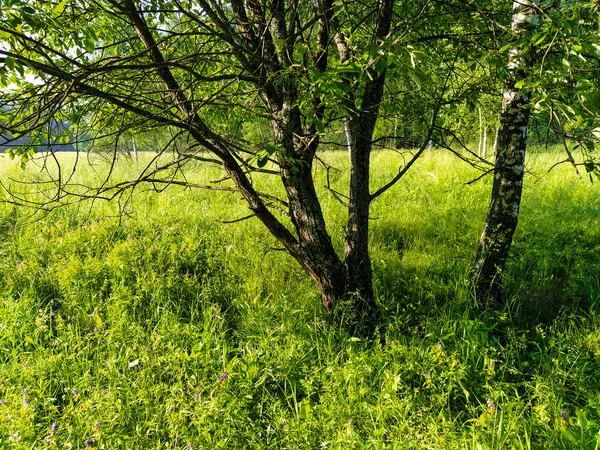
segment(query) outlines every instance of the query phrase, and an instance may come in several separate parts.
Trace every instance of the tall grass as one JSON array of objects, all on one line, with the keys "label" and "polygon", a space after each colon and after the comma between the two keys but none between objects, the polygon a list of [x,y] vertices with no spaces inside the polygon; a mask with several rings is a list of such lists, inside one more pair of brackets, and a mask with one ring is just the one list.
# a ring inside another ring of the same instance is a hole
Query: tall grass
[{"label": "tall grass", "polygon": [[[59,209],[32,223],[25,211],[4,203],[0,208],[0,449],[48,448],[161,449],[300,449],[385,449],[417,448],[440,449],[600,449],[600,226],[600,199],[597,185],[575,177],[570,167],[560,166],[543,175],[559,155],[535,152],[530,158],[519,227],[505,279],[510,301],[504,311],[480,313],[473,305],[466,277],[486,212],[491,179],[465,184],[480,174],[449,155],[433,152],[427,154],[399,184],[373,204],[371,243],[377,298],[385,312],[377,338],[366,342],[330,325],[320,306],[318,293],[297,264],[282,252],[256,219],[230,224],[219,223],[248,215],[237,193],[196,191],[173,187],[162,193],[136,191],[123,216],[115,203],[80,204]],[[325,170],[317,166],[315,173],[330,231],[340,252],[343,239],[344,209],[325,191]],[[402,156],[381,152],[373,156],[374,189],[395,175]],[[322,157],[339,170],[330,170],[330,179],[341,191],[347,178],[345,154],[325,153]],[[3,160],[1,178],[37,178],[35,165],[23,172]],[[219,170],[196,165],[187,176],[203,183],[221,177]],[[114,179],[132,177],[144,161],[121,160]],[[77,181],[91,180],[96,172],[83,165],[76,173]],[[280,189],[267,179],[258,179],[265,189]]]}]

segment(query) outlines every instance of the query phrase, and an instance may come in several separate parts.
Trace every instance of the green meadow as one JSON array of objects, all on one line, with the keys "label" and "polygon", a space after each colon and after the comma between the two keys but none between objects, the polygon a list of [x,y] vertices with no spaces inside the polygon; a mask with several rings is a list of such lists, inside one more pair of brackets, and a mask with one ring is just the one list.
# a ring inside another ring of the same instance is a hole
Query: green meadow
[{"label": "green meadow", "polygon": [[[569,164],[547,170],[564,155],[534,149],[529,156],[519,225],[505,278],[509,304],[501,311],[482,311],[475,306],[467,279],[485,217],[492,176],[468,184],[482,174],[451,155],[436,150],[424,155],[397,185],[372,205],[371,244],[376,297],[384,313],[374,340],[349,335],[340,324],[331,324],[320,304],[318,291],[295,261],[285,254],[256,218],[226,224],[249,214],[238,193],[185,189],[174,185],[159,193],[146,184],[118,202],[82,202],[37,215],[6,202],[0,206],[0,449],[437,449],[600,449],[600,180],[579,179]],[[319,165],[314,170],[330,232],[342,253],[345,210],[325,188],[326,170]],[[9,180],[41,180],[39,159],[22,171],[13,160],[1,159],[0,179],[17,191],[38,188]],[[380,151],[372,155],[373,190],[394,176],[403,160],[400,154]],[[321,154],[331,165],[330,182],[342,190],[348,176],[346,152]],[[72,181],[91,182],[109,168],[98,155],[81,161]],[[112,179],[128,179],[148,162],[149,156],[141,153],[139,160],[120,158]],[[223,177],[221,170],[197,164],[186,171],[187,180],[206,184]],[[61,154],[64,173],[70,173],[74,155]],[[267,178],[254,181],[273,193],[280,189]]]}]

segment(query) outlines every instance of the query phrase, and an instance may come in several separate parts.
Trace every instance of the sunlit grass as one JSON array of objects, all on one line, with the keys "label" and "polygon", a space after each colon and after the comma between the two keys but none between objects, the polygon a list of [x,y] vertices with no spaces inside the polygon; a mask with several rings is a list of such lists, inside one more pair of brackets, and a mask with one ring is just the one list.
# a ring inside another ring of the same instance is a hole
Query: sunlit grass
[{"label": "sunlit grass", "polygon": [[[187,190],[174,186],[160,194],[139,188],[129,203],[85,203],[62,208],[30,224],[28,213],[3,203],[0,210],[0,449],[85,448],[85,442],[104,449],[360,448],[503,449],[515,448],[600,449],[600,315],[600,201],[598,185],[576,177],[571,167],[561,165],[542,177],[559,155],[534,152],[529,161],[520,222],[506,276],[510,304],[503,312],[482,314],[474,307],[466,279],[486,213],[491,177],[467,185],[480,173],[449,155],[435,151],[425,155],[397,185],[373,203],[371,243],[377,297],[385,312],[377,339],[365,342],[329,325],[311,281],[254,218],[233,224],[219,223],[248,215],[239,193]],[[315,177],[336,249],[343,249],[344,208],[326,191],[325,169],[315,166]],[[402,161],[401,155],[381,152],[374,155],[372,190],[393,177]],[[329,179],[342,193],[347,175],[346,153],[324,153],[322,157],[334,166]],[[41,180],[34,165],[23,172],[5,158],[0,164],[1,179]],[[185,175],[192,181],[205,183],[222,178],[221,169],[197,165]],[[151,155],[140,155],[140,161],[120,159],[114,180],[133,177]],[[76,170],[73,180],[90,182],[96,174],[85,163]],[[281,192],[274,180],[258,178],[261,189]],[[65,174],[74,155],[60,155]],[[94,170],[106,174],[107,167],[98,164]]]}]

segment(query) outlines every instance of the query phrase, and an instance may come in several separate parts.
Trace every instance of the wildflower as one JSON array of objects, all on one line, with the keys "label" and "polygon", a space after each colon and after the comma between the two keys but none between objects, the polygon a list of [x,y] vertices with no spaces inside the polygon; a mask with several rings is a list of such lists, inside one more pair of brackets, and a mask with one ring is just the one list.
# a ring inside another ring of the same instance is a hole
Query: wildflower
[{"label": "wildflower", "polygon": [[57,422],[56,424],[55,422],[53,423],[52,424],[50,428],[51,434],[55,434],[57,432],[58,428]]},{"label": "wildflower", "polygon": [[420,337],[422,334],[422,327],[420,326],[415,326],[414,330],[414,334]]},{"label": "wildflower", "polygon": [[84,441],[84,445],[89,448],[90,448],[94,447],[95,443],[96,442],[92,439],[88,439]]},{"label": "wildflower", "polygon": [[438,342],[437,347],[439,350],[443,350],[443,344],[440,342]]},{"label": "wildflower", "polygon": [[487,408],[489,412],[492,412],[496,410],[497,408],[492,399],[489,395],[486,400]]},{"label": "wildflower", "polygon": [[94,432],[99,432],[101,428],[101,424],[99,422],[95,422],[97,423],[94,423],[93,428]]},{"label": "wildflower", "polygon": [[25,397],[24,396],[23,401],[24,405],[26,406],[30,405],[30,401],[29,398]]},{"label": "wildflower", "polygon": [[92,409],[92,413],[96,413],[97,412],[97,408],[95,405]]},{"label": "wildflower", "polygon": [[3,406],[7,404],[6,400],[2,399],[0,399],[0,406]]},{"label": "wildflower", "polygon": [[419,407],[417,410],[417,413],[420,415],[422,415],[424,411],[423,412],[423,408]]},{"label": "wildflower", "polygon": [[560,415],[561,419],[561,423],[562,427],[566,429],[569,426],[568,419],[569,421],[568,416],[564,411],[561,411],[559,415]]},{"label": "wildflower", "polygon": [[128,368],[132,368],[138,365],[139,365],[140,362],[139,359],[137,359],[128,363]]},{"label": "wildflower", "polygon": [[224,383],[225,379],[226,380],[229,375],[230,374],[226,371],[218,377],[218,381],[221,383]]},{"label": "wildflower", "polygon": [[72,395],[77,396],[79,395],[79,391],[77,389],[73,389],[71,392],[72,392]]},{"label": "wildflower", "polygon": [[29,392],[29,389],[28,388],[24,388],[23,390],[22,388],[22,394],[25,395]]},{"label": "wildflower", "polygon": [[188,443],[187,445],[187,449],[190,450],[195,450],[195,446],[191,443]]}]

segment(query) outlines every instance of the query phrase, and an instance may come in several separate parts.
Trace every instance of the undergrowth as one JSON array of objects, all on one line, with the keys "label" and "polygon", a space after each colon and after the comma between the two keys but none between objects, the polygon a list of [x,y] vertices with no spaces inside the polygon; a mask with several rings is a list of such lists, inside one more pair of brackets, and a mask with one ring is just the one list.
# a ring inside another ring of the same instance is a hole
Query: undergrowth
[{"label": "undergrowth", "polygon": [[[600,449],[600,201],[597,185],[578,179],[562,166],[541,177],[557,156],[537,153],[530,162],[520,222],[505,280],[510,299],[505,310],[481,312],[474,306],[466,277],[485,215],[490,186],[488,178],[468,185],[479,174],[453,158],[434,152],[426,156],[394,189],[373,204],[371,242],[376,294],[384,313],[376,338],[364,341],[330,325],[322,310],[317,291],[296,263],[284,254],[255,218],[229,225],[218,222],[248,215],[237,195],[170,188],[165,193],[137,192],[123,217],[115,204],[81,205],[62,208],[32,222],[26,212],[3,203],[0,212],[0,448],[203,449]],[[335,243],[342,252],[344,208],[323,190],[323,205]],[[374,154],[374,188],[392,178],[402,158],[383,152]],[[343,187],[345,154],[322,155],[341,170],[330,172],[330,181]],[[198,166],[191,174],[200,180],[217,179],[220,173]],[[28,177],[36,168],[20,173],[4,162],[1,176]],[[135,172],[136,162],[122,161],[119,177]],[[318,187],[326,185],[324,170],[315,170]]]}]

